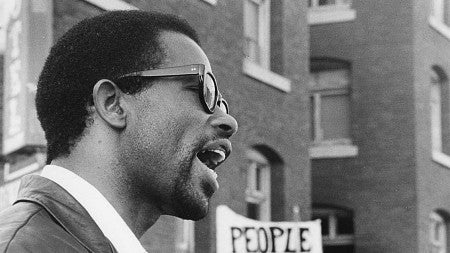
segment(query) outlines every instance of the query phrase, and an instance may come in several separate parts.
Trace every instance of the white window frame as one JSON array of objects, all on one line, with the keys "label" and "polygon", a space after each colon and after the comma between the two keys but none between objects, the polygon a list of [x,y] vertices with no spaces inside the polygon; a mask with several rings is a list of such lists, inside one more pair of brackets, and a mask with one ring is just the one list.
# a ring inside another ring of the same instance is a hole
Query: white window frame
[{"label": "white window frame", "polygon": [[445,0],[433,0],[431,1],[430,1],[432,6],[431,7],[431,11],[430,16],[438,20],[443,23],[444,23],[444,16]]},{"label": "white window frame", "polygon": [[136,10],[140,9],[133,5],[121,0],[84,0],[84,1],[94,5],[102,9],[107,10]]},{"label": "white window frame", "polygon": [[[446,223],[442,216],[435,212],[431,212],[429,217],[430,221],[429,226],[429,242],[430,252],[436,252],[431,250],[434,248],[439,249],[438,253],[447,253],[447,228]],[[437,239],[435,236],[435,232],[437,227],[439,227],[439,234]]]},{"label": "white window frame", "polygon": [[[247,156],[249,160],[249,164],[247,174],[247,187],[245,193],[246,194],[245,199],[247,203],[255,204],[259,206],[259,219],[263,221],[269,221],[271,218],[271,169],[268,160],[262,155],[258,152],[254,150],[247,151]],[[260,190],[258,190],[256,186],[258,178],[257,175],[257,170],[260,170]]]},{"label": "white window frame", "polygon": [[194,253],[195,251],[195,225],[194,221],[190,220],[185,220],[177,218],[176,217],[177,223],[177,231],[176,236],[177,234],[176,249],[176,253]]},{"label": "white window frame", "polygon": [[450,28],[444,21],[444,16],[445,0],[432,0],[431,2],[430,0],[431,6],[430,10],[431,9],[429,17],[429,25],[446,38],[450,40]]},{"label": "white window frame", "polygon": [[216,5],[217,4],[217,0],[203,0],[203,1],[208,3],[212,5]]},{"label": "white window frame", "polygon": [[334,4],[319,6],[319,0],[311,0],[311,5],[308,12],[308,22],[310,25],[323,24],[342,22],[346,22],[351,21],[356,19],[356,11],[352,7],[352,3],[345,0],[336,0],[336,3]]},{"label": "white window frame", "polygon": [[328,246],[349,245],[355,245],[355,239],[354,234],[338,234],[337,230],[337,226],[338,222],[337,215],[338,212],[344,212],[341,210],[329,208],[314,208],[313,211],[314,214],[320,216],[327,216],[328,220],[328,230],[329,234],[322,236],[324,246]]},{"label": "white window frame", "polygon": [[433,69],[431,73],[430,98],[430,122],[431,140],[431,144],[432,160],[446,167],[450,168],[450,156],[444,153],[442,149],[442,121],[441,90],[444,83],[438,73]]},{"label": "white window frame", "polygon": [[253,78],[279,90],[287,93],[291,92],[291,80],[283,76],[273,72],[267,69],[263,68],[257,64],[247,59],[243,59],[243,73]]},{"label": "white window frame", "polygon": [[[352,140],[348,138],[344,138],[328,140],[323,140],[323,130],[321,124],[321,97],[332,94],[333,95],[345,94],[349,94],[349,88],[348,83],[344,85],[347,87],[338,88],[322,89],[312,89],[310,92],[310,96],[313,100],[313,106],[315,107],[310,109],[314,112],[312,126],[314,129],[313,145],[309,148],[309,154],[312,159],[326,158],[330,158],[353,157],[358,155],[358,147],[352,144]],[[311,75],[311,81],[310,87],[314,86],[313,82],[313,78]]]},{"label": "white window frame", "polygon": [[442,122],[441,93],[441,82],[439,81],[439,77],[435,78],[432,78],[430,93],[430,100],[431,132],[431,147],[433,152],[442,152]]},{"label": "white window frame", "polygon": [[[245,10],[249,4],[256,4],[258,7],[258,28],[257,26],[258,34],[258,40],[257,42],[259,54],[259,62],[253,62],[265,69],[270,69],[270,4],[271,0],[244,0],[244,40],[246,40],[246,35],[247,19],[245,15],[246,11]],[[244,41],[245,45],[247,43]]]},{"label": "white window frame", "polygon": [[[256,62],[244,56],[242,68],[243,73],[255,79],[280,90],[287,93],[291,91],[291,82],[289,79],[270,70],[270,26],[270,8],[271,0],[244,0],[242,8],[246,8],[248,2],[254,3],[260,5],[258,19],[258,39],[260,62]],[[245,30],[246,24],[245,9],[244,10],[244,19],[243,17],[244,25],[244,45],[246,45],[246,37]]]}]

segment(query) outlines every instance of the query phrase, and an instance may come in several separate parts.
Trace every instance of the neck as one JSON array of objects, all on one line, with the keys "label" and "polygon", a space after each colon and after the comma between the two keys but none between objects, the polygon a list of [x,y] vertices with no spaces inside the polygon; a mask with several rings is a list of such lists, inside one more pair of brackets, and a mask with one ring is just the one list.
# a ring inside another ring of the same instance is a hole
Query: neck
[{"label": "neck", "polygon": [[[72,171],[92,185],[105,197],[119,214],[138,239],[157,221],[161,214],[159,208],[152,203],[148,203],[148,200],[142,199],[142,195],[139,190],[133,188],[133,183],[128,180],[117,163],[111,162],[115,159],[109,159],[102,148],[97,148],[95,153],[87,154],[89,152],[79,151],[80,150],[90,150],[88,149],[74,148],[69,156],[55,159],[51,164],[60,166]],[[106,159],[98,159],[99,156]]]}]

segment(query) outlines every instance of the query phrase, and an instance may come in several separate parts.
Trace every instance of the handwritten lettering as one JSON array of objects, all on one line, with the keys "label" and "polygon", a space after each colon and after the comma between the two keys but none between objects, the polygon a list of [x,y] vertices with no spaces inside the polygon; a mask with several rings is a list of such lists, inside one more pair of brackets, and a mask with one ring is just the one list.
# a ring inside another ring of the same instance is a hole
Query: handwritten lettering
[{"label": "handwritten lettering", "polygon": [[308,228],[284,228],[275,226],[265,227],[250,226],[238,227],[232,226],[231,229],[232,252],[241,252],[245,249],[248,252],[311,252],[312,248],[312,239],[311,234]]}]

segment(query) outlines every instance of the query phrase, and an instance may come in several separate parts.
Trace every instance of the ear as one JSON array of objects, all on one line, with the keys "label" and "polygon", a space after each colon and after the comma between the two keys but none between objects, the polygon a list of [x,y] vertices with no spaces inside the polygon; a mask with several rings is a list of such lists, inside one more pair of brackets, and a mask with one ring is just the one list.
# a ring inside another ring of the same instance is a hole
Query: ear
[{"label": "ear", "polygon": [[126,112],[123,107],[124,100],[123,99],[124,94],[117,86],[116,84],[111,81],[106,79],[98,80],[93,89],[93,98],[94,106],[99,116],[107,123],[112,127],[121,129],[126,127]]}]

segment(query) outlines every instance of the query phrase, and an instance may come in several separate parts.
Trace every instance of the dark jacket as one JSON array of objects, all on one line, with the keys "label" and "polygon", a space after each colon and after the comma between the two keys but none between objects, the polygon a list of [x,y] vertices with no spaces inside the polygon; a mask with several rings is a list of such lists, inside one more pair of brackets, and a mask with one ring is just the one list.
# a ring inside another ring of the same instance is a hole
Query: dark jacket
[{"label": "dark jacket", "polygon": [[74,252],[115,252],[114,248],[87,212],[71,195],[58,185],[52,181],[40,176],[33,175],[23,177],[20,188],[18,200],[10,207],[0,212],[0,253],[53,252],[57,253]]}]

